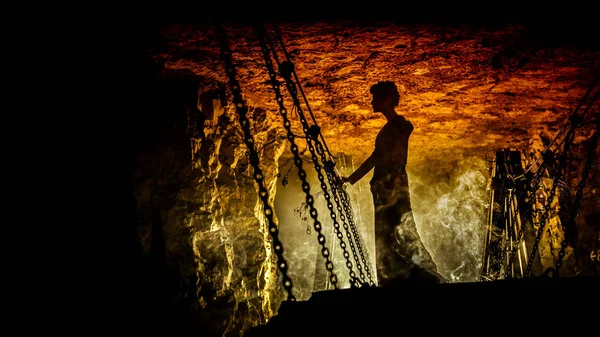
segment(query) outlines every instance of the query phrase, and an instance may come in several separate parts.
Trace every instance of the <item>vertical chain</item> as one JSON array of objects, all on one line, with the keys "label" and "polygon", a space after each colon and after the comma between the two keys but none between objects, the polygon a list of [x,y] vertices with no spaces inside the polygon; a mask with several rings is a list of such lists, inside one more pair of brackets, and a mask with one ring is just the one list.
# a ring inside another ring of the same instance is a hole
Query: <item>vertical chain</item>
[{"label": "vertical chain", "polygon": [[[570,125],[569,134],[573,132],[573,129],[582,119],[591,107],[593,103],[598,97],[598,92],[594,97],[582,115],[578,115],[578,111],[583,105],[585,100],[589,96],[600,79],[600,75],[598,75],[583,97],[571,116],[569,121],[565,127],[561,129],[543,153],[550,152],[550,148],[554,145],[558,143],[558,139],[564,134],[567,129],[566,126]],[[562,260],[564,256],[564,251],[566,248],[566,237],[561,244],[561,249],[559,252],[559,258],[557,262],[557,266],[556,275],[558,275],[558,270],[562,264]],[[536,236],[536,242],[535,240],[534,250],[537,249],[537,244],[539,243],[541,232],[538,232]],[[529,172],[543,156],[542,156],[527,168],[525,172]],[[518,234],[517,246],[519,244],[523,234],[523,226]],[[515,250],[513,246],[512,256],[508,265],[512,265],[515,254]],[[533,263],[531,258],[529,261],[526,275],[528,275],[530,271],[532,263]],[[537,173],[541,172],[546,161],[544,160],[538,168]],[[550,203],[553,201],[554,196],[552,192]],[[564,151],[564,155],[567,155],[566,151]],[[554,183],[552,191],[554,193]],[[543,221],[540,226],[544,226]],[[533,257],[536,252],[532,252]],[[578,208],[579,201],[577,201],[577,206]],[[580,181],[580,189],[582,187]],[[547,216],[543,216],[544,220]],[[534,184],[535,187],[538,184]]]},{"label": "vertical chain", "polygon": [[[546,156],[546,154],[552,153],[552,147],[556,147],[555,152],[566,140],[566,136],[564,139],[560,140],[563,135],[570,129],[566,126],[560,130],[560,131],[546,148],[540,157],[525,170],[525,175],[532,171],[533,167],[538,163],[541,158],[546,158],[546,159],[541,161],[535,172],[535,176],[533,177],[528,185],[530,189],[529,193],[533,191],[535,199],[535,192],[539,187],[544,167],[548,162]],[[509,256],[508,265],[503,276],[506,278],[509,269],[514,263],[518,246],[523,238],[525,226],[521,226],[515,243],[512,248]],[[517,202],[516,214],[519,214],[520,210],[520,206]],[[566,124],[570,125],[571,123]]]},{"label": "vertical chain", "polygon": [[[328,174],[328,179],[331,187],[339,193],[341,197],[343,205],[343,210],[347,212],[349,223],[361,257],[361,260],[364,266],[370,281],[370,285],[374,285],[369,266],[369,259],[367,253],[367,251],[362,249],[361,238],[353,220],[352,210],[350,202],[334,169],[335,164],[326,158],[325,151],[329,153],[325,140],[319,128],[317,126],[318,135],[315,134],[314,137],[317,142],[317,150],[321,156],[323,163]],[[287,53],[283,39],[276,25],[275,26],[275,33],[281,45],[287,61],[291,64],[290,55]],[[292,73],[298,83],[298,87],[306,103],[309,112],[315,124],[317,124],[312,112],[300,85],[298,77],[291,66]],[[358,267],[361,272],[361,277],[364,282],[364,275],[360,269],[360,264],[357,260]],[[319,143],[319,139],[318,134],[321,138],[323,143]],[[344,213],[338,209],[342,217]],[[353,250],[354,255],[356,260],[356,252]],[[339,208],[339,203],[336,199],[336,203]]]},{"label": "vertical chain", "polygon": [[[330,196],[327,190],[327,185],[321,172],[321,166],[318,164],[319,160],[315,153],[315,149],[320,156],[336,202],[338,206],[338,211],[342,220],[345,218],[343,210],[347,211],[351,215],[351,209],[347,204],[343,209],[339,204],[339,199],[336,194],[336,186],[341,186],[341,183],[333,171],[333,165],[331,161],[327,160],[323,146],[319,140],[316,125],[309,127],[301,107],[295,82],[290,78],[293,72],[293,64],[289,59],[283,64],[279,64],[280,68],[284,68],[286,71],[280,71],[286,82],[287,88],[295,105],[307,139],[307,143],[322,187],[327,204],[329,210],[336,229],[339,227],[333,207]],[[352,222],[350,228],[352,234],[348,230],[348,224],[343,220],[343,226],[346,232],[350,246],[354,256],[355,261],[361,277],[364,281],[364,274],[362,270],[361,262],[358,258],[351,234],[354,235],[357,244],[360,248],[360,254],[366,269],[369,270],[369,278],[373,284],[367,261],[360,245],[360,235]],[[336,233],[341,240],[341,233]],[[348,267],[351,263],[347,259]],[[354,282],[359,280],[353,278]]]},{"label": "vertical chain", "polygon": [[[563,226],[563,231],[564,235],[558,255],[558,259],[556,263],[556,276],[559,276],[559,271],[562,266],[562,261],[565,255],[565,251],[568,244],[567,239],[567,235],[571,233],[573,229],[572,226],[576,226],[575,221],[579,208],[584,186],[592,164],[595,159],[595,149],[598,139],[598,130],[600,119],[598,113],[595,120],[596,128],[593,134],[587,160],[584,167],[584,171],[578,187],[573,205],[574,209],[570,211],[566,225]],[[592,107],[600,95],[600,90],[593,97],[586,108],[581,115],[574,113],[570,116],[570,120],[573,125],[573,128],[582,122],[583,118]],[[583,101],[593,90],[593,89],[600,79],[600,75],[598,75],[593,84],[588,90],[576,110],[576,113],[583,105]]]},{"label": "vertical chain", "polygon": [[579,183],[572,209],[569,214],[569,218],[565,226],[563,226],[564,230],[564,236],[561,244],[561,248],[558,254],[558,259],[556,262],[556,276],[558,276],[565,254],[566,247],[568,246],[567,233],[572,231],[574,226],[576,226],[575,220],[578,214],[579,209],[584,187],[591,168],[595,160],[595,152],[600,136],[599,127],[600,129],[600,120],[596,119],[596,128],[590,142],[590,146],[588,150],[587,158],[582,175],[582,177]]},{"label": "vertical chain", "polygon": [[[290,62],[284,65],[279,64],[280,71],[286,83],[286,86],[296,108],[306,139],[309,151],[316,170],[317,176],[320,182],[324,197],[332,219],[335,233],[340,241],[340,246],[343,250],[343,254],[346,260],[346,265],[349,270],[351,283],[357,285],[358,279],[352,268],[353,264],[349,259],[349,254],[346,249],[346,244],[343,240],[343,235],[339,230],[339,224],[333,206],[326,182],[316,152],[320,144],[319,139],[310,133],[315,129],[311,129],[305,117],[297,95],[295,84],[291,78],[291,68],[289,73],[284,70],[286,66],[292,67],[294,65]],[[349,244],[352,249],[353,247],[353,242],[349,236]],[[357,268],[361,268],[359,262],[357,262]],[[274,50],[273,46],[270,47]]]},{"label": "vertical chain", "polygon": [[[279,112],[283,119],[285,128],[287,132],[287,138],[290,143],[290,149],[294,156],[294,163],[298,169],[298,175],[302,183],[302,188],[306,195],[306,203],[310,208],[309,213],[314,222],[314,228],[317,233],[317,238],[322,247],[321,251],[326,263],[326,268],[330,274],[330,281],[337,289],[337,277],[334,272],[334,267],[330,257],[330,253],[326,245],[325,237],[322,233],[322,226],[317,218],[318,214],[314,204],[314,199],[310,192],[310,186],[307,180],[307,175],[305,171],[302,167],[302,161],[298,151],[298,147],[295,143],[295,137],[291,129],[291,124],[287,116],[287,111],[285,107],[283,98],[273,65],[263,34],[262,27],[258,26],[256,28],[259,40],[274,92],[276,96],[276,100],[279,106]],[[348,262],[348,266],[350,270],[350,277],[355,278],[352,268],[352,264]],[[345,243],[341,240],[341,245],[343,250],[346,255]],[[335,228],[336,234],[339,234],[339,224]],[[327,193],[324,197],[328,198]],[[334,221],[334,226],[337,224]]]},{"label": "vertical chain", "polygon": [[530,274],[534,259],[537,253],[539,242],[541,239],[546,223],[555,195],[557,189],[558,183],[562,176],[562,165],[568,152],[574,137],[574,127],[571,127],[568,132],[565,138],[565,142],[563,150],[563,154],[559,160],[559,168],[557,171],[557,176],[553,177],[553,181],[552,188],[550,194],[548,198],[548,206],[543,214],[539,223],[539,229],[536,235],[535,239],[525,273],[526,278]]},{"label": "vertical chain", "polygon": [[[333,176],[330,170],[326,168],[325,171],[329,182],[332,187],[332,192],[334,200],[336,204],[336,208],[337,210],[348,240],[357,268],[359,272],[360,279],[364,282],[366,282],[364,273],[361,264],[361,262],[358,258],[353,239],[354,232],[349,231],[349,227],[344,214],[344,210],[340,204],[340,200],[338,196],[338,192],[335,183],[332,183],[333,179],[332,176]],[[333,164],[325,164],[326,167],[327,167]],[[357,242],[356,237],[354,237]]]},{"label": "vertical chain", "polygon": [[[509,254],[508,264],[504,272],[504,278],[507,278],[508,274],[508,270],[513,266],[515,257],[516,257],[516,252],[520,243],[524,235],[524,231],[526,224],[522,222],[517,235],[516,241],[513,245],[511,250]],[[528,185],[530,187],[530,191],[534,191],[534,199],[535,197],[535,192],[541,179],[542,166],[536,172],[536,174]],[[517,205],[515,209],[515,217],[520,215],[520,204],[517,199]],[[509,202],[512,203],[514,198],[516,198],[516,194],[513,194]]]},{"label": "vertical chain", "polygon": [[262,201],[264,214],[268,221],[269,231],[272,238],[272,244],[277,257],[278,268],[282,275],[283,286],[287,293],[289,302],[296,300],[292,290],[292,281],[287,274],[288,265],[283,256],[283,246],[278,237],[278,228],[273,219],[274,212],[268,201],[269,197],[268,191],[264,185],[264,176],[259,164],[259,157],[254,145],[254,139],[250,131],[250,124],[247,116],[248,108],[243,99],[240,86],[236,78],[236,70],[232,58],[232,53],[228,43],[226,34],[222,26],[217,26],[216,32],[220,43],[221,51],[221,56],[225,63],[225,69],[229,79],[230,88],[233,95],[233,100],[245,136],[244,141],[249,151],[249,160],[253,167],[253,172],[254,178],[259,187],[259,196]]},{"label": "vertical chain", "polygon": [[[335,173],[329,172],[330,176],[337,192],[335,196],[336,198],[336,202],[340,216],[347,230],[346,220],[344,216],[344,211],[346,214],[350,228],[355,239],[362,263],[364,265],[366,274],[369,280],[369,285],[374,285],[374,283],[370,267],[370,260],[368,256],[367,251],[363,249],[361,242],[361,237],[356,227],[354,220],[350,201],[346,192],[341,186],[343,185]],[[339,199],[341,199],[342,207],[340,207]],[[361,278],[365,279],[361,274]],[[336,197],[339,193],[339,198]]]}]

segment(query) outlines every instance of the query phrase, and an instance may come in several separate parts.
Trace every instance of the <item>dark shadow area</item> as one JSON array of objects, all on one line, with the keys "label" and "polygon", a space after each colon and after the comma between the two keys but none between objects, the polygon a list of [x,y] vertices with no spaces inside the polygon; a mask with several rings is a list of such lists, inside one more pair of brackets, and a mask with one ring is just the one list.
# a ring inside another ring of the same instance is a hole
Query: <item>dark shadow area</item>
[{"label": "dark shadow area", "polygon": [[[106,29],[105,40],[102,46],[110,59],[103,60],[103,68],[109,69],[103,75],[110,78],[105,87],[111,97],[102,97],[103,107],[101,118],[106,127],[96,133],[90,132],[90,137],[96,137],[103,142],[103,157],[97,157],[103,168],[100,174],[105,194],[101,196],[101,209],[92,221],[97,222],[101,232],[101,246],[94,248],[102,263],[95,271],[102,296],[92,302],[93,312],[89,313],[100,331],[160,334],[165,333],[175,336],[198,334],[205,336],[216,336],[207,322],[201,322],[193,316],[192,306],[196,305],[194,280],[184,277],[176,264],[166,258],[164,236],[160,216],[153,217],[152,225],[153,234],[150,249],[144,249],[140,241],[138,205],[134,193],[136,175],[148,179],[160,179],[160,171],[173,172],[177,167],[190,166],[191,161],[189,139],[186,133],[187,120],[184,102],[197,95],[195,79],[188,76],[167,77],[161,72],[162,66],[151,59],[149,49],[162,43],[159,34],[162,24],[139,24],[117,25]],[[152,156],[172,151],[177,159],[172,162],[160,161],[160,168],[152,164]],[[178,188],[177,181],[168,187]],[[187,292],[190,296],[182,296],[182,292]]]},{"label": "dark shadow area", "polygon": [[530,278],[477,283],[434,284],[407,281],[391,287],[382,288],[378,287],[317,292],[306,302],[283,302],[278,313],[268,324],[248,330],[244,337],[291,336],[393,336],[416,333],[458,334],[478,336],[485,334],[518,332],[523,333],[566,332],[570,334],[587,333],[593,329],[596,313],[594,307],[598,300],[597,288],[600,284],[597,278]]},{"label": "dark shadow area", "polygon": [[[247,23],[257,21],[299,22],[312,23],[319,21],[331,23],[348,20],[367,24],[384,21],[400,24],[423,24],[444,25],[467,24],[492,25],[502,25],[508,23],[518,23],[542,27],[553,34],[561,35],[586,31],[589,40],[593,39],[593,35],[596,18],[591,5],[582,1],[553,5],[545,3],[532,4],[515,1],[494,2],[490,3],[452,2],[417,2],[388,3],[381,1],[372,3],[368,2],[358,3],[339,2],[325,5],[316,1],[307,1],[290,8],[280,3],[257,3],[251,2],[231,4],[227,3],[213,3],[209,12],[203,5],[198,5],[198,11],[191,11],[187,14],[177,16],[175,22],[199,23],[203,22],[224,21]],[[199,11],[204,15],[196,15]],[[158,15],[165,15],[164,11]]]}]

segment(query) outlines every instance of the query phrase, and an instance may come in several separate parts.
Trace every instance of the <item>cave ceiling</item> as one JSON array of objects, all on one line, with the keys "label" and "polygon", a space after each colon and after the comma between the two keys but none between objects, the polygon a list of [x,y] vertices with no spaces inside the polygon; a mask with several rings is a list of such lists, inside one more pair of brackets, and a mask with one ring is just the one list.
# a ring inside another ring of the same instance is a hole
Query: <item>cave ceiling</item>
[{"label": "cave ceiling", "polygon": [[[413,123],[415,130],[411,137],[409,161],[414,163],[474,156],[483,157],[500,148],[527,150],[532,140],[540,135],[552,136],[564,125],[600,71],[600,52],[597,47],[573,42],[568,31],[559,36],[528,25],[513,23],[488,25],[401,24],[383,21],[365,23],[348,20],[322,21],[310,22],[283,21],[277,25],[288,52],[291,56],[302,88],[331,153],[343,152],[363,160],[371,152],[377,132],[385,124],[385,118],[371,109],[369,87],[378,81],[390,80],[397,83],[401,96],[397,111]],[[160,32],[162,41],[149,51],[167,76],[193,76],[206,85],[228,82],[212,24],[173,24],[162,26]],[[259,44],[252,26],[241,23],[224,24],[244,98],[249,105],[273,111],[269,123],[281,123]],[[273,32],[273,25],[267,25],[268,31]]]}]

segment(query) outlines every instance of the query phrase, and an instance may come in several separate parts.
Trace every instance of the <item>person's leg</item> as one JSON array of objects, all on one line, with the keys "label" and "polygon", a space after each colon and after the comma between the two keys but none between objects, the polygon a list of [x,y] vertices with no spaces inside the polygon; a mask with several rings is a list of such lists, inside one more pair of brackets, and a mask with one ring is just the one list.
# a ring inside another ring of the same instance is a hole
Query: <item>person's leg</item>
[{"label": "person's leg", "polygon": [[381,286],[389,285],[390,281],[396,279],[406,279],[410,276],[410,272],[412,265],[405,260],[402,256],[398,254],[398,243],[395,237],[394,230],[401,219],[394,208],[387,205],[376,205],[375,210],[375,232],[376,254],[377,272],[378,284]]},{"label": "person's leg", "polygon": [[424,245],[419,234],[415,223],[410,201],[410,196],[408,192],[400,193],[394,208],[397,216],[400,220],[394,230],[395,240],[397,243],[398,254],[408,261],[412,262],[416,266],[423,269],[439,278],[443,282],[447,281],[438,272],[437,266],[433,260],[429,252]]}]

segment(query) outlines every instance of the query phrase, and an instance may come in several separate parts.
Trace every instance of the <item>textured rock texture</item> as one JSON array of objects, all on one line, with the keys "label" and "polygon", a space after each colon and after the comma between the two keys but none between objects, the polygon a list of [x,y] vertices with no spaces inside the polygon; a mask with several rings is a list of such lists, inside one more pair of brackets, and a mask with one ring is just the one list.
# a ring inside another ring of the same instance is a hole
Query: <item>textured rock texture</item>
[{"label": "textured rock texture", "polygon": [[[309,105],[301,108],[308,119],[311,111],[332,155],[344,154],[353,160],[344,169],[358,166],[372,151],[376,134],[386,121],[384,117],[371,111],[369,87],[378,81],[391,80],[398,85],[401,97],[397,111],[413,123],[415,130],[410,139],[408,171],[417,226],[441,273],[453,282],[475,282],[480,272],[488,198],[489,162],[497,149],[510,148],[523,152],[528,166],[565,124],[600,71],[600,50],[595,46],[520,24],[492,25],[403,25],[386,22],[359,23],[350,21],[320,22],[281,22],[278,27]],[[148,52],[159,67],[159,75],[172,81],[185,80],[191,83],[184,88],[193,93],[180,101],[182,106],[167,113],[184,116],[178,126],[164,129],[157,147],[140,155],[135,183],[140,241],[146,252],[157,251],[181,271],[198,320],[216,334],[235,335],[272,318],[284,296],[277,275],[276,259],[271,248],[267,226],[238,122],[213,25],[162,25],[158,42]],[[225,24],[243,96],[250,109],[249,117],[271,202],[274,206],[299,299],[307,298],[314,291],[326,288],[317,279],[319,264],[315,234],[303,234],[308,224],[300,209],[303,199],[295,169],[291,168],[291,155],[258,41],[251,25]],[[579,251],[583,269],[567,268],[571,275],[596,272],[594,263],[586,255],[598,248],[599,167],[597,161],[592,166],[578,221]],[[372,208],[367,178],[351,188],[355,210],[366,221],[361,229],[368,246],[372,248]],[[591,126],[580,129],[573,143],[573,174],[566,178],[567,193],[574,193],[588,153]],[[561,225],[553,219],[539,247],[543,266],[552,266],[562,239]],[[285,90],[285,102],[295,135],[304,136],[297,115]],[[319,191],[317,179],[309,172],[313,194]],[[320,198],[320,218],[327,218],[326,208]],[[311,168],[310,156],[304,151],[304,167]],[[339,275],[346,274],[342,260],[338,258]],[[298,147],[304,150],[306,143],[298,136]],[[274,26],[268,25],[267,30],[274,39]],[[597,105],[588,116],[598,112]]]}]

